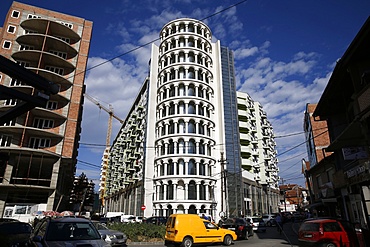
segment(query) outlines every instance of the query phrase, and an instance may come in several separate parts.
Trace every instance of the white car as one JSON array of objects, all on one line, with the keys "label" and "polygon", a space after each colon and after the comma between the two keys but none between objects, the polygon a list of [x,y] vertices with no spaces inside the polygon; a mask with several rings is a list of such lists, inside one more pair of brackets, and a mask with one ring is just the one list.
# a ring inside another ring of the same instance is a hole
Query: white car
[{"label": "white car", "polygon": [[261,217],[246,217],[247,221],[249,220],[252,225],[253,231],[258,232],[266,232],[266,225],[264,221]]},{"label": "white car", "polygon": [[264,214],[266,215],[262,215],[262,218],[266,225],[267,226],[272,226],[276,225],[276,221],[275,218],[276,216],[272,214]]}]

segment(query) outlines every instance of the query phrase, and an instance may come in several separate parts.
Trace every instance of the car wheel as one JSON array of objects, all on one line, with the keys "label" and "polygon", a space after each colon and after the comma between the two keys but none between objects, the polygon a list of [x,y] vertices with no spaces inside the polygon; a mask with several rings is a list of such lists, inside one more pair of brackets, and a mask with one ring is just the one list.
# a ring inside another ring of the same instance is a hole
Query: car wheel
[{"label": "car wheel", "polygon": [[229,246],[232,244],[233,240],[231,236],[230,235],[226,235],[224,238],[223,243],[224,245]]},{"label": "car wheel", "polygon": [[185,237],[182,242],[181,246],[184,247],[191,247],[193,245],[193,241],[191,237]]}]

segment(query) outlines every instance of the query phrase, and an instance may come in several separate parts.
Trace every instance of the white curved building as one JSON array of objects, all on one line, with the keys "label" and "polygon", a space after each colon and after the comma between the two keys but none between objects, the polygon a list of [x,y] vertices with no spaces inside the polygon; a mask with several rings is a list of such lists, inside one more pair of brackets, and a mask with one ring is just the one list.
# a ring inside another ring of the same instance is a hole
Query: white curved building
[{"label": "white curved building", "polygon": [[182,18],[167,23],[160,31],[160,45],[152,45],[150,72],[136,100],[111,148],[108,168],[104,185],[105,211],[121,211],[127,214],[139,215],[145,207],[143,215],[147,217],[152,215],[165,216],[174,213],[189,213],[210,215],[217,220],[220,215],[240,215],[245,213],[245,197],[243,193],[240,141],[237,100],[235,84],[233,53],[226,48],[221,46],[219,41],[212,42],[212,33],[208,26],[196,19]]}]

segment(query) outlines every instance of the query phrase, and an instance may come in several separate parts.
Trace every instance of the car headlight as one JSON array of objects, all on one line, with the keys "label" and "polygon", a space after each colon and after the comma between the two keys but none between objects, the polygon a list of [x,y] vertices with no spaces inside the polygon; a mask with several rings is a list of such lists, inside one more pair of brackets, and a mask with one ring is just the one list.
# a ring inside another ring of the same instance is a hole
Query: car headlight
[{"label": "car headlight", "polygon": [[112,234],[108,234],[110,235],[106,235],[106,237],[105,241],[110,242],[114,239],[116,239],[116,235]]}]

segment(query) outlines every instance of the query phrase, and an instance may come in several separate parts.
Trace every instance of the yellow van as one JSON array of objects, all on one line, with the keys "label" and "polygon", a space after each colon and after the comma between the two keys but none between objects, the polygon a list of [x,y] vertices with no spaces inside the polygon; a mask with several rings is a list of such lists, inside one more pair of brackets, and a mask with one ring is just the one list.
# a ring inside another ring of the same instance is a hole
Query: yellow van
[{"label": "yellow van", "polygon": [[202,219],[201,217],[195,214],[172,214],[168,219],[166,224],[165,245],[168,246],[180,245],[183,247],[190,247],[194,244],[203,244],[222,243],[227,246],[231,245],[236,239],[237,241],[237,236],[234,231],[229,230],[221,228],[207,220]]}]

